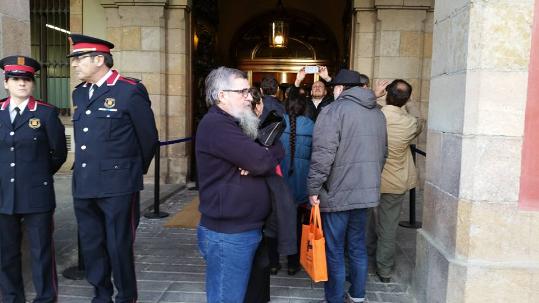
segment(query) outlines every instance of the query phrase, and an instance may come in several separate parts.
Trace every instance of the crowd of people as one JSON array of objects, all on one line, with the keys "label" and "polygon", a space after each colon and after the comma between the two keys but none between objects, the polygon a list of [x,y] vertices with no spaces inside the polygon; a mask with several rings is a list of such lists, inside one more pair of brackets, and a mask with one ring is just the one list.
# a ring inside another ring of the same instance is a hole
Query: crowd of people
[{"label": "crowd of people", "polygon": [[[412,94],[412,86],[404,80],[380,81],[371,89],[369,77],[352,70],[342,69],[332,79],[323,65],[318,70],[319,81],[313,82],[309,95],[301,87],[306,75],[305,67],[298,71],[294,84],[287,88],[282,101],[277,98],[279,85],[273,77],[267,76],[261,82],[259,88],[250,86],[246,73],[232,68],[220,67],[212,71],[206,79],[206,100],[209,110],[200,123],[197,130],[196,153],[199,183],[201,220],[198,229],[199,248],[207,264],[206,289],[208,302],[239,302],[254,303],[270,301],[269,277],[281,270],[280,256],[287,256],[287,273],[294,276],[299,270],[299,245],[302,224],[307,223],[311,206],[319,204],[325,238],[328,280],[324,285],[326,303],[366,302],[365,295],[369,256],[376,260],[376,272],[381,282],[390,282],[395,263],[396,231],[405,193],[416,185],[416,173],[409,146],[422,130],[423,121],[409,114],[405,106]],[[263,127],[274,115],[281,116],[286,126],[279,138],[268,145]],[[350,281],[350,287],[345,291],[345,280]],[[385,95],[385,102],[377,102]]]},{"label": "crowd of people", "polygon": [[[300,270],[299,251],[302,224],[307,222],[311,205],[319,205],[326,242],[328,280],[324,285],[326,302],[364,302],[369,254],[376,259],[376,273],[382,282],[390,282],[394,265],[396,229],[405,193],[416,185],[416,173],[409,146],[422,130],[423,122],[407,113],[406,106],[412,93],[412,85],[401,79],[378,82],[371,90],[368,76],[343,68],[332,79],[323,65],[317,71],[321,80],[313,82],[308,95],[302,84],[306,77],[305,67],[298,71],[295,83],[287,89],[284,100],[279,100],[279,85],[273,77],[265,77],[257,88],[250,86],[246,73],[232,68],[220,67],[210,72],[205,81],[206,100],[209,110],[199,124],[196,134],[196,156],[199,186],[201,220],[197,228],[199,250],[206,262],[206,289],[208,302],[268,302],[270,298],[270,276],[281,271],[280,256],[287,256],[287,275],[294,275]],[[113,68],[112,43],[85,35],[71,34],[72,51],[69,55],[75,76],[82,82],[73,91],[73,126],[76,146],[72,180],[74,207],[87,280],[94,288],[94,303],[114,302],[136,302],[138,294],[133,249],[139,217],[139,193],[158,143],[157,129],[147,90],[139,80],[122,76]],[[23,220],[31,246],[32,273],[36,296],[33,302],[56,302],[59,297],[53,240],[55,199],[53,177],[67,159],[67,150],[64,129],[55,107],[32,96],[39,62],[26,56],[10,56],[0,60],[5,77],[4,86],[10,96],[0,102],[0,286],[3,302],[21,303],[26,301],[21,264],[21,244]],[[376,101],[385,96],[385,106]],[[351,285],[345,290],[346,276]]]}]

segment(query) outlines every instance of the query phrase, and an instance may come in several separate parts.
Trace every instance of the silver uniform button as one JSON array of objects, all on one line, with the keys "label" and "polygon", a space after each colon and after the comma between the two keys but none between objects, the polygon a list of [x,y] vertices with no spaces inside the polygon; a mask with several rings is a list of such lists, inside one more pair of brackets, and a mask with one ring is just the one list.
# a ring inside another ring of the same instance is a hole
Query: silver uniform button
[{"label": "silver uniform button", "polygon": [[10,147],[10,151],[14,151],[14,147]]},{"label": "silver uniform button", "polygon": [[12,183],[16,180],[13,178],[11,178],[10,181]]},{"label": "silver uniform button", "polygon": [[85,150],[86,149],[86,145],[82,145],[81,148],[83,150]]},{"label": "silver uniform button", "polygon": [[91,110],[87,109],[89,110],[86,110],[85,114],[86,112],[86,115],[90,115],[91,114]]},{"label": "silver uniform button", "polygon": [[88,132],[89,128],[88,130],[88,127],[84,127],[86,128],[83,128],[83,132]]},{"label": "silver uniform button", "polygon": [[13,167],[15,166],[15,163],[11,163],[10,166]]},{"label": "silver uniform button", "polygon": [[46,182],[43,182],[43,185],[48,185],[48,182],[44,181]]},{"label": "silver uniform button", "polygon": [[83,168],[87,166],[87,164],[86,163],[82,163],[81,165]]},{"label": "silver uniform button", "polygon": [[11,135],[9,136],[13,136],[15,134],[12,130],[9,134]]}]

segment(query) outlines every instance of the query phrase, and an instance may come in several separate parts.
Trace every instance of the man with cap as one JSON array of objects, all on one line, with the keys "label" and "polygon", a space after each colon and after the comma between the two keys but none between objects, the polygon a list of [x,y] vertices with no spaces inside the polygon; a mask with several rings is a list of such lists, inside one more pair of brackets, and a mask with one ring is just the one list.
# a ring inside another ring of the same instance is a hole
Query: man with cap
[{"label": "man with cap", "polygon": [[4,86],[10,95],[0,103],[0,284],[2,302],[17,303],[25,302],[24,285],[21,266],[21,247],[22,233],[21,228],[23,220],[30,246],[30,253],[33,280],[36,296],[33,302],[56,302],[58,293],[53,240],[53,215],[56,204],[53,183],[53,176],[66,160],[67,151],[64,127],[58,117],[58,110],[53,106],[37,100],[31,95],[35,84],[34,74],[40,69],[40,64],[32,58],[21,56],[10,56],[0,60],[0,66],[5,72]]},{"label": "man with cap", "polygon": [[[384,86],[378,86],[376,92],[362,87],[359,72],[343,69],[333,79],[335,101],[322,109],[315,124],[310,168],[307,183],[311,204],[319,204],[322,215],[322,225],[325,233],[328,280],[325,284],[325,298],[329,303],[356,302],[364,302],[368,268],[367,255],[365,245],[365,227],[368,209],[378,205],[380,197],[380,181],[387,151],[386,119],[376,103],[376,97],[384,94]],[[344,289],[345,273],[344,250],[346,246],[348,253],[351,285],[346,295]]]},{"label": "man with cap", "polygon": [[79,34],[71,34],[70,38],[73,45],[71,64],[75,74],[82,83],[75,88],[72,96],[74,105],[73,122],[76,149],[73,176],[73,190],[75,214],[77,219],[82,251],[85,263],[87,280],[94,286],[95,296],[92,302],[112,302],[113,288],[111,281],[111,270],[117,290],[115,302],[136,302],[137,292],[133,248],[136,230],[139,220],[139,193],[143,188],[143,175],[147,172],[158,142],[156,125],[147,90],[138,80],[121,76],[117,71],[112,69],[113,59],[110,50],[115,46],[107,41]]}]

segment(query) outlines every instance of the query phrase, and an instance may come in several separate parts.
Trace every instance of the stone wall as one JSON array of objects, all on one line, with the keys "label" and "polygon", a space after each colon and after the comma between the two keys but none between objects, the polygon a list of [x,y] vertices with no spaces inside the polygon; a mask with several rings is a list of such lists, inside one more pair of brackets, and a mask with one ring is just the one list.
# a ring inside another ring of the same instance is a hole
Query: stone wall
[{"label": "stone wall", "polygon": [[[30,1],[22,1],[0,0],[0,58],[12,55],[21,55],[30,56]],[[0,98],[6,97],[6,93],[4,89],[0,89]]]},{"label": "stone wall", "polygon": [[[190,53],[190,35],[190,17],[187,0],[119,1],[106,0],[101,2],[105,9],[107,24],[107,39],[115,44],[113,55],[115,59],[115,66],[123,75],[141,79],[148,90],[152,104],[161,141],[190,136],[189,101],[187,87],[190,87],[190,77],[187,69]],[[187,170],[188,156],[188,144],[182,143],[161,148],[161,182],[170,183],[185,183]],[[147,176],[153,176],[153,163]]]},{"label": "stone wall", "polygon": [[[430,0],[417,1],[389,0],[355,0],[354,5],[355,18],[351,66],[356,70],[366,74],[371,78],[371,83],[381,80],[393,80],[399,78],[404,79],[412,85],[413,89],[411,100],[407,105],[409,112],[418,117],[427,119],[430,82],[430,73],[432,46],[433,4]],[[424,180],[425,158],[417,156],[420,189]],[[426,144],[426,130],[416,140],[419,149],[425,150]]]},{"label": "stone wall", "polygon": [[519,211],[518,200],[522,141],[527,84],[533,4],[532,0],[513,1],[509,0],[489,1],[446,1],[436,1],[434,27],[427,149],[426,179],[423,212],[423,229],[418,231],[417,245],[415,291],[419,302],[537,302],[539,283],[539,212]]}]

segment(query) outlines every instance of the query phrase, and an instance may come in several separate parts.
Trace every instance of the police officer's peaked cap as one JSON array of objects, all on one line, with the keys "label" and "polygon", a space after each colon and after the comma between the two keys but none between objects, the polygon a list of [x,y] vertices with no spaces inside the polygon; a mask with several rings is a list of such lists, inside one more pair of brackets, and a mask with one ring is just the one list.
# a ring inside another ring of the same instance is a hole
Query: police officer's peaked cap
[{"label": "police officer's peaked cap", "polygon": [[105,40],[93,37],[80,34],[72,34],[68,37],[73,46],[72,52],[66,57],[74,57],[83,55],[88,53],[95,52],[99,52],[106,53],[110,54],[110,50],[114,48],[114,44]]},{"label": "police officer's peaked cap", "polygon": [[6,79],[10,77],[19,77],[33,79],[36,72],[40,70],[41,67],[39,62],[31,58],[24,56],[9,56],[0,60],[0,68],[3,69]]}]

